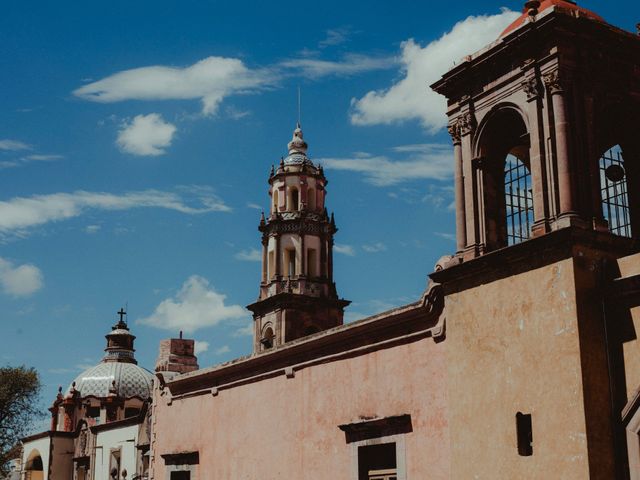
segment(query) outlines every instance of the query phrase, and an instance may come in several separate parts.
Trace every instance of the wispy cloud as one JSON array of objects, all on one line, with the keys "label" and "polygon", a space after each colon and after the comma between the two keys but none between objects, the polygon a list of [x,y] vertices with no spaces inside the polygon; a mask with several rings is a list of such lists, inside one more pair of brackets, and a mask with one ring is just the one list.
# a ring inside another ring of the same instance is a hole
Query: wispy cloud
[{"label": "wispy cloud", "polygon": [[53,154],[32,154],[8,160],[0,161],[0,169],[13,168],[21,167],[36,162],[52,162],[57,161],[65,157],[61,155]]},{"label": "wispy cloud", "polygon": [[422,198],[422,202],[432,205],[435,209],[440,210],[445,209],[448,211],[455,211],[454,188],[452,185],[436,185],[432,184],[428,186],[427,193]]},{"label": "wispy cloud", "polygon": [[13,151],[30,150],[32,147],[24,142],[10,139],[0,139],[0,151]]},{"label": "wispy cloud", "polygon": [[318,45],[320,48],[324,48],[343,44],[349,40],[349,37],[352,32],[350,28],[346,27],[341,27],[339,28],[329,29],[326,31],[326,35],[324,39],[320,41]]},{"label": "wispy cloud", "polygon": [[264,208],[260,205],[252,202],[248,202],[246,205],[248,208],[257,210],[261,210]]},{"label": "wispy cloud", "polygon": [[454,242],[456,241],[456,235],[452,233],[440,232],[434,232],[434,236],[435,235],[441,238]]},{"label": "wispy cloud", "polygon": [[438,39],[423,47],[411,39],[402,43],[400,57],[402,79],[398,81],[386,89],[370,91],[361,98],[352,100],[351,122],[356,125],[390,124],[415,119],[419,120],[425,128],[434,131],[446,125],[446,99],[430,90],[427,86],[434,82],[452,66],[452,59],[456,60],[472,53],[483,46],[495,40],[503,29],[517,17],[519,13],[504,9],[500,14],[484,16],[472,16],[456,24],[451,30]]},{"label": "wispy cloud", "polygon": [[260,250],[251,248],[253,249],[243,250],[235,254],[234,257],[238,260],[245,261],[258,262],[262,261],[262,253]]},{"label": "wispy cloud", "polygon": [[136,323],[142,324],[162,329],[176,331],[181,330],[190,333],[203,328],[212,327],[229,320],[234,320],[249,317],[247,312],[241,305],[226,305],[226,296],[216,291],[205,278],[194,275],[185,281],[180,290],[172,297],[165,299],[158,305],[153,313],[147,317],[139,319]]},{"label": "wispy cloud", "polygon": [[194,347],[194,351],[195,355],[200,355],[198,354],[203,353],[209,350],[210,344],[209,342],[205,341],[195,341]]},{"label": "wispy cloud", "polygon": [[0,257],[0,286],[4,293],[16,297],[25,297],[31,295],[41,289],[44,283],[43,275],[39,268],[31,264],[16,265],[12,262]]},{"label": "wispy cloud", "polygon": [[301,76],[312,79],[317,79],[328,76],[348,77],[367,72],[377,70],[382,70],[392,68],[396,65],[396,59],[393,57],[375,57],[358,54],[347,54],[340,60],[335,61],[312,58],[299,58],[281,62],[280,66],[290,70],[289,75]]},{"label": "wispy cloud", "polygon": [[274,72],[268,69],[249,69],[240,59],[214,56],[210,56],[190,66],[185,67],[151,66],[125,70],[80,87],[73,92],[78,97],[95,102],[108,103],[130,100],[177,100],[200,99],[203,105],[202,112],[206,115],[215,114],[222,100],[229,95],[251,93],[273,85],[276,80]]},{"label": "wispy cloud", "polygon": [[4,201],[0,201],[0,237],[12,234],[25,234],[28,229],[49,223],[77,217],[90,210],[100,210],[113,211],[137,208],[159,208],[177,211],[186,214],[200,214],[212,212],[227,212],[231,210],[209,187],[192,186],[179,188],[180,193],[155,190],[134,191],[122,194],[99,192],[78,191],[70,193],[58,193],[25,197],[17,197]]},{"label": "wispy cloud", "polygon": [[120,149],[124,152],[140,156],[157,156],[166,153],[165,149],[170,146],[176,130],[176,126],[164,120],[160,114],[154,113],[146,115],[137,115],[130,121],[125,121],[119,130],[116,142]]},{"label": "wispy cloud", "polygon": [[252,321],[248,321],[245,325],[241,327],[236,329],[232,334],[233,337],[235,337],[252,336],[254,332],[254,326]]},{"label": "wispy cloud", "polygon": [[84,231],[88,234],[94,234],[98,232],[101,228],[101,226],[99,225],[89,225],[85,227]]},{"label": "wispy cloud", "polygon": [[349,245],[339,244],[335,244],[334,247],[334,251],[337,253],[342,254],[348,256],[355,256],[356,253],[354,247]]},{"label": "wispy cloud", "polygon": [[227,353],[231,351],[230,347],[227,345],[223,345],[215,350],[214,353],[217,355],[221,355]]},{"label": "wispy cloud", "polygon": [[385,251],[387,250],[387,246],[384,243],[380,242],[375,242],[377,243],[363,245],[362,248],[365,252],[370,253],[376,253],[380,252]]},{"label": "wispy cloud", "polygon": [[366,182],[378,186],[389,186],[408,181],[426,179],[442,180],[450,178],[452,173],[453,153],[452,149],[449,145],[433,144],[421,144],[408,147],[397,147],[393,150],[397,153],[406,153],[407,155],[400,159],[392,158],[386,155],[375,156],[367,153],[360,152],[352,157],[340,158],[322,158],[317,160],[329,169],[350,171],[362,174]]}]

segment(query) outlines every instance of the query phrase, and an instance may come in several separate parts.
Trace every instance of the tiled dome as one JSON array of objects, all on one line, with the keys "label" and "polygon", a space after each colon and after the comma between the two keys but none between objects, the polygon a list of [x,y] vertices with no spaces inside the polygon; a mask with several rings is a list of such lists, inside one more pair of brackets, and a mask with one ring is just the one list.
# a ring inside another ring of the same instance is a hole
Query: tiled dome
[{"label": "tiled dome", "polygon": [[[75,380],[75,389],[80,392],[81,397],[93,396],[98,397],[107,397],[115,379],[116,392],[120,397],[129,398],[137,396],[145,400],[151,398],[152,384],[154,376],[151,372],[133,363],[111,362],[103,362],[88,369],[79,375]],[[71,390],[71,386],[67,390],[67,394]]]},{"label": "tiled dome", "polygon": [[[561,11],[572,14],[576,14],[589,19],[601,22],[606,22],[602,17],[588,9],[578,6],[575,2],[568,0],[542,0],[538,9],[539,14],[542,14],[546,9],[555,8]],[[501,33],[500,38],[504,37],[522,26],[529,20],[529,16],[526,7],[523,11],[522,15],[511,24]]]}]

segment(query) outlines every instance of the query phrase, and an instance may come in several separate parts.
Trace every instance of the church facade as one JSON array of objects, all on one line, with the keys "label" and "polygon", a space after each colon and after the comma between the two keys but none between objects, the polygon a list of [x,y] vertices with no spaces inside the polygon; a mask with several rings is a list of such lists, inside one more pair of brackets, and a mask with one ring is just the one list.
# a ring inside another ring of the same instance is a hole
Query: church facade
[{"label": "church facade", "polygon": [[[200,369],[193,353],[193,340],[179,338],[162,341],[153,382],[142,395],[123,395],[116,385],[103,385],[100,394],[84,395],[81,379],[55,401],[52,431],[25,440],[24,465],[35,465],[29,451],[50,452],[39,457],[45,472],[23,478],[105,479],[96,473],[82,476],[83,455],[75,454],[65,460],[72,477],[50,466],[59,447],[76,451],[83,428],[97,438],[102,429],[138,427],[133,468],[118,464],[115,477],[169,480],[342,479],[346,480],[473,479],[640,479],[640,134],[640,37],[607,24],[601,17],[569,0],[528,1],[521,16],[491,44],[462,60],[431,87],[447,98],[448,129],[454,145],[457,251],[425,269],[425,292],[416,302],[344,325],[345,301],[333,281],[333,239],[338,227],[326,207],[327,180],[321,167],[309,158],[301,126],[297,124],[285,158],[268,175],[269,212],[261,218],[262,272],[257,301],[248,306],[254,319],[253,354],[223,364]],[[133,340],[116,325],[114,351],[104,362],[131,363]],[[90,425],[88,411],[98,406],[103,425]],[[126,414],[127,402],[136,400],[137,416]]]}]

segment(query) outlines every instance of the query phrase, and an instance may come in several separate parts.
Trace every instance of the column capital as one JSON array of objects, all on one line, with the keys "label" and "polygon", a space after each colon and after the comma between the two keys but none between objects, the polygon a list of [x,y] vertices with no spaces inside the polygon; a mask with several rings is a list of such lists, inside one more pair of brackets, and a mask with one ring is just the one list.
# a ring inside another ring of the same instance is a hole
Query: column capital
[{"label": "column capital", "polygon": [[566,89],[566,77],[563,73],[561,76],[559,69],[557,68],[553,70],[544,74],[543,79],[546,87],[551,95],[563,93]]},{"label": "column capital", "polygon": [[475,129],[477,125],[476,122],[475,116],[472,112],[468,111],[468,112],[464,113],[458,118],[458,122],[460,130],[461,136],[465,136],[472,133]]},{"label": "column capital", "polygon": [[543,87],[537,76],[532,76],[524,79],[521,84],[524,92],[525,92],[527,97],[527,101],[530,102],[535,100],[543,95],[544,91]]},{"label": "column capital", "polygon": [[454,145],[460,145],[461,143],[461,133],[460,122],[457,118],[453,123],[450,123],[447,127],[448,132],[452,138],[452,141]]}]

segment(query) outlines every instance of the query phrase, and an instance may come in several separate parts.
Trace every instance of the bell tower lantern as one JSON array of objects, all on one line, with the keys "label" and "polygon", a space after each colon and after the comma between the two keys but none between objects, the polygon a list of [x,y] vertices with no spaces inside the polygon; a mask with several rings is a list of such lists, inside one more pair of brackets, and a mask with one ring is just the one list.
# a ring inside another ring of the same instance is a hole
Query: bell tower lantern
[{"label": "bell tower lantern", "polygon": [[258,301],[248,307],[254,314],[254,353],[264,351],[292,340],[343,324],[343,310],[350,302],[338,297],[333,279],[333,237],[337,230],[333,215],[329,216],[325,204],[327,180],[321,166],[316,166],[307,156],[307,146],[299,122],[288,145],[288,155],[282,159],[277,169],[272,167],[269,178],[270,211],[268,217],[262,216],[259,227],[262,237],[263,254],[261,283]]},{"label": "bell tower lantern", "polygon": [[527,1],[523,12],[491,45],[465,58],[433,85],[433,89],[447,97],[449,126],[454,148],[458,256],[467,260],[568,226],[604,232],[623,237],[640,237],[640,69],[640,36],[610,25],[599,15],[568,0]]}]

